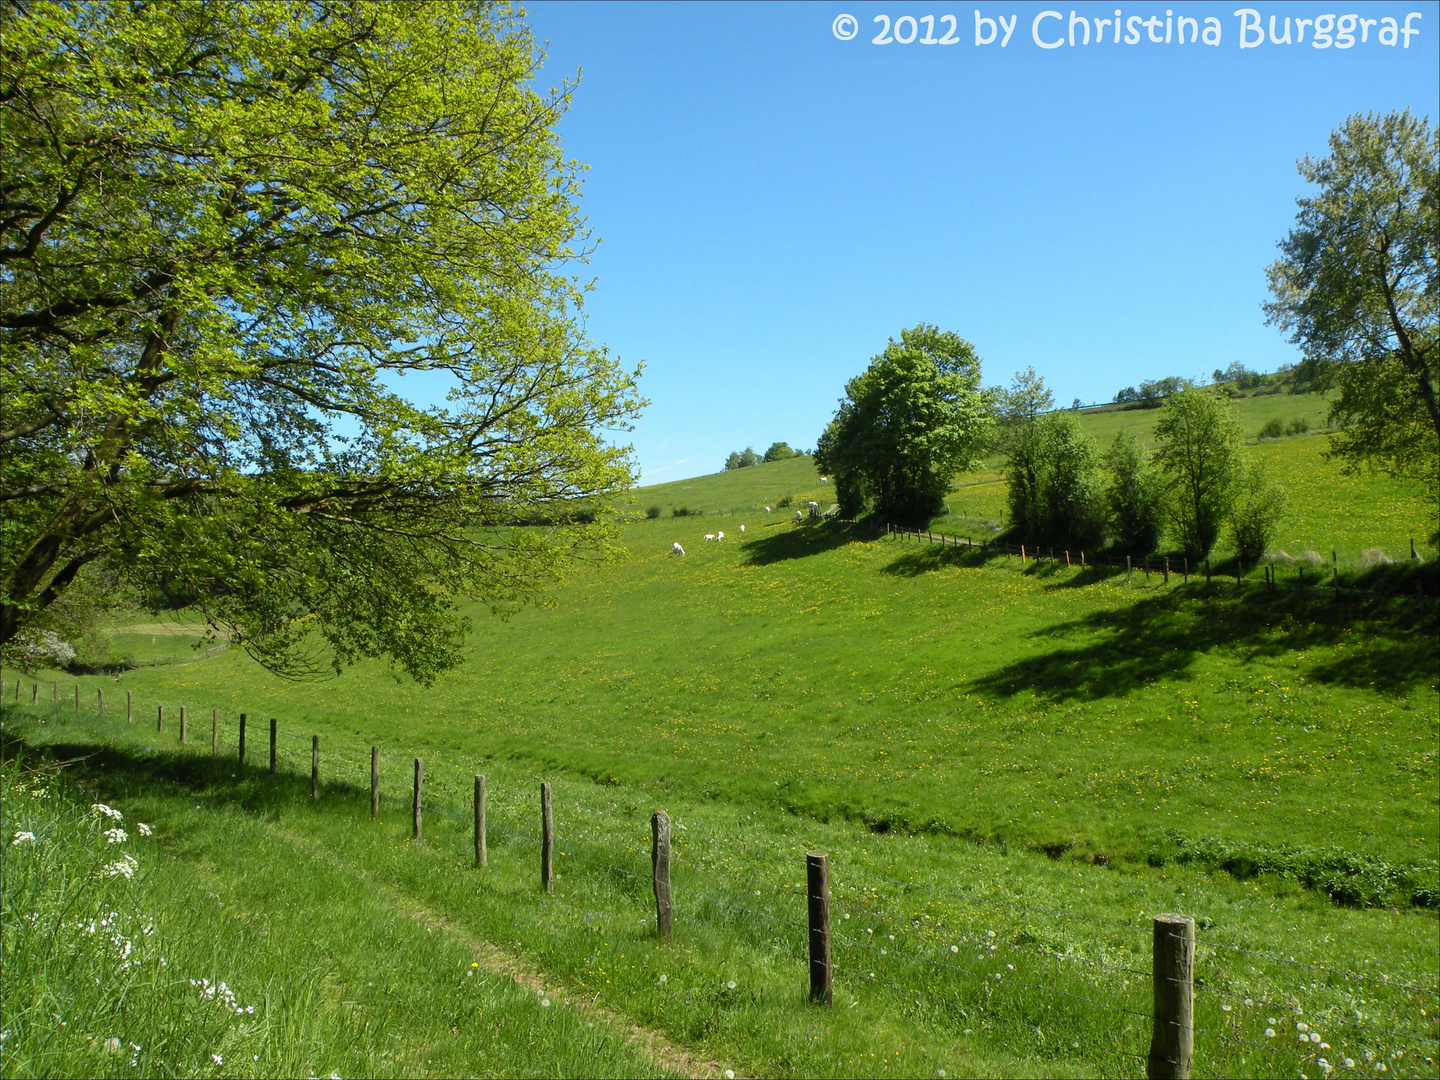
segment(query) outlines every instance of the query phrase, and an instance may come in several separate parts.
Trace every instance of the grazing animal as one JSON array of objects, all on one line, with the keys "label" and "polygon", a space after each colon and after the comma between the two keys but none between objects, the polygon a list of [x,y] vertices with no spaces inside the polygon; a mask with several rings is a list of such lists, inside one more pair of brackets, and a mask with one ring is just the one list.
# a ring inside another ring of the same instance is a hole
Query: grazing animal
[{"label": "grazing animal", "polygon": [[828,483],[828,478],[822,475],[819,479],[821,483]]},{"label": "grazing animal", "polygon": [[719,531],[716,535],[716,542],[723,541],[724,537],[723,531]]},{"label": "grazing animal", "polygon": [[679,542],[673,542],[672,547],[672,554],[681,556],[685,556],[685,551]]},{"label": "grazing animal", "polygon": [[708,542],[716,540],[715,534],[704,534],[704,541]]},{"label": "grazing animal", "polygon": [[745,524],[741,524],[739,527],[741,534],[744,534],[746,530]]},{"label": "grazing animal", "polygon": [[772,508],[770,506],[766,506],[765,505],[764,510],[767,514],[771,512]]},{"label": "grazing animal", "polygon": [[812,500],[807,503],[807,507],[817,510],[819,509],[819,503]]},{"label": "grazing animal", "polygon": [[803,520],[803,516],[801,511],[797,510],[795,513],[795,521],[798,523]]}]

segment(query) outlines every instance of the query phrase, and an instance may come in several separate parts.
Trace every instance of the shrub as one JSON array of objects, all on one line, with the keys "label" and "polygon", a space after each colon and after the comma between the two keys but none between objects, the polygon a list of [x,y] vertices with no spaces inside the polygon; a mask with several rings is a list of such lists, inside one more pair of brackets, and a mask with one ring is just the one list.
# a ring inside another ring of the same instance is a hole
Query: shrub
[{"label": "shrub", "polygon": [[1284,433],[1284,427],[1281,420],[1277,418],[1272,418],[1265,423],[1260,430],[1258,438],[1263,439],[1269,439],[1280,438]]},{"label": "shrub", "polygon": [[752,466],[763,460],[755,452],[752,447],[746,447],[743,451],[731,452],[726,461],[724,467],[726,471]]},{"label": "shrub", "polygon": [[1271,480],[1260,463],[1252,463],[1244,473],[1232,511],[1231,522],[1238,555],[1241,560],[1253,563],[1259,561],[1274,538],[1286,507],[1286,499],[1283,489]]},{"label": "shrub", "polygon": [[790,495],[786,495],[779,500],[776,504],[776,506],[781,508],[788,507],[793,504],[793,497]]},{"label": "shrub", "polygon": [[774,442],[765,452],[763,456],[763,461],[768,462],[783,460],[797,456],[797,451],[793,450],[787,442]]},{"label": "shrub", "polygon": [[646,508],[645,515],[646,519],[658,519],[661,515],[661,507],[656,504]]},{"label": "shrub", "polygon": [[1304,417],[1296,417],[1290,422],[1286,429],[1286,433],[1290,435],[1301,435],[1309,432],[1309,423]]},{"label": "shrub", "polygon": [[699,516],[703,516],[704,511],[700,509],[694,509],[683,507],[677,507],[672,510],[672,516],[676,517]]},{"label": "shrub", "polygon": [[29,673],[42,664],[61,669],[74,660],[77,651],[71,644],[61,639],[54,631],[47,629],[27,629],[14,637],[5,647],[4,654],[6,660]]}]

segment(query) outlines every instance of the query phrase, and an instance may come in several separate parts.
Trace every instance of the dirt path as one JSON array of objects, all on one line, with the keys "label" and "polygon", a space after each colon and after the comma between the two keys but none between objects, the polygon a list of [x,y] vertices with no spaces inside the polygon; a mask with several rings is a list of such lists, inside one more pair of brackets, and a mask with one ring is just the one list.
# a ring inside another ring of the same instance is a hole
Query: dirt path
[{"label": "dirt path", "polygon": [[705,1059],[689,1048],[672,1042],[659,1032],[643,1026],[587,997],[572,992],[520,958],[477,936],[444,915],[429,908],[403,892],[371,878],[365,871],[339,858],[314,841],[271,824],[266,827],[274,835],[328,865],[359,880],[390,909],[430,930],[446,934],[473,953],[477,961],[493,972],[537,994],[542,994],[559,1003],[568,1003],[574,1010],[621,1032],[626,1043],[643,1051],[660,1070],[693,1078],[725,1077],[726,1067],[717,1061]]}]

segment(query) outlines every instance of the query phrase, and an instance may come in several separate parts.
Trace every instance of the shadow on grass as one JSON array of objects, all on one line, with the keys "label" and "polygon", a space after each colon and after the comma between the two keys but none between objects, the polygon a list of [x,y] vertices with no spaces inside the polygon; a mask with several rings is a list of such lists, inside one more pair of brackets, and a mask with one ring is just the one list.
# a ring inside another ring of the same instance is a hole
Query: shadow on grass
[{"label": "shadow on grass", "polygon": [[[1317,590],[1305,595],[1278,596],[1256,589],[1236,594],[1194,585],[1055,625],[1036,636],[1059,643],[1052,651],[1019,660],[973,682],[979,693],[1009,697],[1027,690],[1052,701],[1095,700],[1127,694],[1156,680],[1183,674],[1198,657],[1221,646],[1239,650],[1248,660],[1334,647],[1330,655],[1314,664],[1306,675],[1311,681],[1397,693],[1432,682],[1440,659],[1440,609],[1434,600],[1345,598],[1338,605]],[[1079,636],[1087,640],[1082,646],[1064,643]]]},{"label": "shadow on grass", "polygon": [[875,530],[833,522],[799,525],[742,542],[741,549],[745,556],[745,565],[760,566],[817,555],[873,536]]}]

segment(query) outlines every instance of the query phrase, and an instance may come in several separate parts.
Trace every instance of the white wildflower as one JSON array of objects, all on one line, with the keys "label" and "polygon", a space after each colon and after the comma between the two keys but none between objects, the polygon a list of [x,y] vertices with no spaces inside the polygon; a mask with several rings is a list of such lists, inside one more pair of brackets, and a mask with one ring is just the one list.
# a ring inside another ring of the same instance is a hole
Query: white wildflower
[{"label": "white wildflower", "polygon": [[128,838],[126,831],[120,827],[115,827],[105,831],[103,834],[109,843],[124,843]]},{"label": "white wildflower", "polygon": [[1307,1024],[1303,1022],[1297,1022],[1295,1027],[1298,1032],[1307,1032],[1309,1029]]},{"label": "white wildflower", "polygon": [[121,1045],[119,1039],[115,1037],[109,1037],[104,1041],[103,1048],[106,1053],[114,1053],[119,1051]]},{"label": "white wildflower", "polygon": [[668,978],[667,974],[661,973],[658,978],[659,983],[664,984],[668,982]]},{"label": "white wildflower", "polygon": [[1343,1061],[1344,1068],[1353,1068],[1355,1065],[1354,1059],[1349,1057],[1345,1057]]},{"label": "white wildflower", "polygon": [[30,831],[17,831],[14,835],[13,842],[18,843],[29,842],[33,843],[36,839],[35,834]]},{"label": "white wildflower", "polygon": [[547,998],[543,998],[540,1005],[544,1008],[549,1008],[551,1005],[551,1001]]},{"label": "white wildflower", "polygon": [[950,951],[953,953],[958,953],[958,947],[959,946],[955,945],[950,946]]},{"label": "white wildflower", "polygon": [[1311,1032],[1309,1036],[1309,1041],[1314,1044],[1318,1044],[1322,1041],[1320,1035],[1315,1032]]},{"label": "white wildflower", "polygon": [[153,833],[153,829],[147,824],[142,822],[137,825],[138,834],[142,836],[151,836]]},{"label": "white wildflower", "polygon": [[723,1072],[727,1080],[734,1080],[735,1074],[732,1069],[727,1069]]},{"label": "white wildflower", "polygon": [[1267,1027],[1264,1033],[1267,1038],[1273,1038],[1277,1035],[1273,1027]]},{"label": "white wildflower", "polygon": [[210,1054],[211,1058],[215,1065],[219,1066],[223,1064],[223,1060],[220,1054]]},{"label": "white wildflower", "polygon": [[735,981],[731,980],[726,983],[727,989],[732,990],[736,989],[737,985]]},{"label": "white wildflower", "polygon": [[123,816],[121,812],[103,803],[97,803],[91,805],[90,809],[94,812],[101,816],[107,817],[117,821],[121,820]]}]

